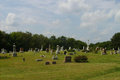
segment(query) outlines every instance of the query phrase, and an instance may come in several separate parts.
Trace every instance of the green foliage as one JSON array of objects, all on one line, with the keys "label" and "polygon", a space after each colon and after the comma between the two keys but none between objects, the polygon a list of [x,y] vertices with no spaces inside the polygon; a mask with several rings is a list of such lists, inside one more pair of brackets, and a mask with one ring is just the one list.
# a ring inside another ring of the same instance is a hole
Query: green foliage
[{"label": "green foliage", "polygon": [[92,47],[94,49],[96,49],[96,47],[100,47],[104,48],[107,47],[105,48],[110,49],[112,47],[110,45],[111,41],[106,41],[102,42],[101,43],[99,42],[94,44],[92,43],[91,42],[90,47]]},{"label": "green foliage", "polygon": [[70,50],[66,50],[69,52],[74,52],[76,51],[72,49]]},{"label": "green foliage", "polygon": [[[27,31],[25,32],[17,31],[19,32],[15,32],[9,33],[11,34],[5,33],[6,32],[0,30],[0,49],[2,48],[6,48],[4,49],[8,50],[8,52],[13,50],[14,49],[12,47],[14,42],[16,45],[16,50],[19,51],[20,47],[24,48],[25,52],[26,51],[30,48],[39,48],[40,50],[42,44],[43,46],[44,51],[47,47],[48,49],[48,47],[50,44],[52,49],[56,49],[56,45],[63,46],[64,46],[64,49],[68,49],[71,45],[72,48],[78,48],[82,49],[82,46],[87,46],[87,44],[86,43],[79,40],[75,40],[74,38],[68,38],[64,36],[63,36],[56,38],[56,36],[54,36],[54,35],[49,38],[48,38],[41,34],[40,35],[36,34],[33,34]],[[91,47],[89,51],[86,52],[91,52],[96,49],[97,45],[99,47],[110,49],[114,48],[115,50],[119,49],[117,48],[120,47],[120,33],[116,33],[111,39],[111,41],[107,41],[95,43],[96,44],[91,43],[90,46]],[[83,50],[84,53],[87,50]]]},{"label": "green foliage", "polygon": [[111,39],[111,44],[110,45],[112,49],[113,47],[116,51],[118,48],[119,46],[120,48],[120,31],[119,33],[115,33]]},{"label": "green foliage", "polygon": [[82,52],[90,52],[90,50],[82,50]]},{"label": "green foliage", "polygon": [[88,60],[87,56],[82,55],[84,56],[77,55],[79,56],[75,56],[74,61],[77,62],[89,62],[86,60]]},{"label": "green foliage", "polygon": [[39,48],[40,50],[42,44],[43,46],[43,48],[44,50],[50,46],[48,45],[50,45],[52,49],[56,49],[56,45],[63,46],[64,46],[64,50],[65,49],[72,45],[72,47],[77,48],[81,48],[81,46],[85,46],[87,44],[79,40],[75,40],[74,38],[68,38],[64,36],[63,36],[56,38],[56,36],[54,36],[54,35],[49,38],[48,38],[41,34],[40,35],[36,34],[33,34],[27,31],[26,32],[26,33],[20,31],[16,32],[11,32],[13,33],[8,34],[3,31],[0,31],[0,49],[3,48],[4,48],[9,51],[12,51],[13,49],[12,47],[14,42],[16,45],[16,50],[19,51],[21,46],[23,49],[24,47],[24,51],[26,51],[30,48],[34,48],[32,49]]}]

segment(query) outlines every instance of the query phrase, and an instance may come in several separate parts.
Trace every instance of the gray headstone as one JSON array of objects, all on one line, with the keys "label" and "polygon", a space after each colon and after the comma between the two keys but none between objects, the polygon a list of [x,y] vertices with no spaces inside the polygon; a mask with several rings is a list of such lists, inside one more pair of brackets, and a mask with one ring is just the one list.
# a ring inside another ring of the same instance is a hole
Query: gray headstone
[{"label": "gray headstone", "polygon": [[36,61],[43,61],[43,59],[36,59]]},{"label": "gray headstone", "polygon": [[13,52],[12,56],[15,57],[17,56],[16,50],[16,46],[14,42],[13,48]]},{"label": "gray headstone", "polygon": [[56,64],[56,61],[53,61],[52,64]]},{"label": "gray headstone", "polygon": [[23,61],[25,61],[25,58],[23,58]]},{"label": "gray headstone", "polygon": [[45,65],[49,65],[51,63],[47,61],[46,63],[45,61]]},{"label": "gray headstone", "polygon": [[69,55],[73,55],[73,53],[69,53]]}]

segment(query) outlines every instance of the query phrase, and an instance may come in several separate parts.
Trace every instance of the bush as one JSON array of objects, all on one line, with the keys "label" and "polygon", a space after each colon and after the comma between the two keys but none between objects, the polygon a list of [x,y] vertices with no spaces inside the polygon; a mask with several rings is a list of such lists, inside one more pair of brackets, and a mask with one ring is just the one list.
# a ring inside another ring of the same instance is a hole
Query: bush
[{"label": "bush", "polygon": [[73,49],[69,50],[67,51],[69,52],[75,52],[75,50],[71,50]]},{"label": "bush", "polygon": [[77,55],[79,56],[75,56],[74,61],[77,62],[89,62],[86,60],[88,60],[87,56],[82,55],[84,56]]}]

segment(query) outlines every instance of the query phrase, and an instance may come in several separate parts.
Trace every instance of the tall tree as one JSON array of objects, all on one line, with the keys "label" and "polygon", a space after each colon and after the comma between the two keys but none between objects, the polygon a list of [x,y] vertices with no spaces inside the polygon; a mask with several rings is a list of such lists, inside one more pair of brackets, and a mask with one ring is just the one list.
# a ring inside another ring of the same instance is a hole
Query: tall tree
[{"label": "tall tree", "polygon": [[117,50],[118,48],[119,46],[120,48],[120,31],[119,33],[115,33],[111,39],[111,45],[110,43],[111,48],[113,48]]}]

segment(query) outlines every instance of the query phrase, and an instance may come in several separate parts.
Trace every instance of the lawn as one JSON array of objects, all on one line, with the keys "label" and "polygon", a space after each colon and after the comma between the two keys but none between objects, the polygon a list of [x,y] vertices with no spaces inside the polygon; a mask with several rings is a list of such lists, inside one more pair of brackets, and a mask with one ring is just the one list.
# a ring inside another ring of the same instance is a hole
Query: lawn
[{"label": "lawn", "polygon": [[[107,51],[108,54],[106,55],[101,55],[101,51],[100,50],[97,54],[95,53],[84,53],[80,51],[76,52],[76,54],[72,55],[71,54],[72,60],[72,62],[67,63],[63,63],[65,55],[61,54],[58,54],[58,60],[52,60],[52,56],[54,56],[50,54],[52,53],[45,53],[44,51],[37,53],[36,52],[34,56],[33,53],[34,52],[27,52],[21,53],[17,52],[17,55],[19,56],[15,57],[9,56],[9,53],[5,54],[0,54],[1,58],[0,56],[0,80],[120,80],[120,54],[115,54],[111,55],[110,52],[111,51]],[[88,61],[90,62],[84,63],[77,63],[73,60],[76,55],[85,55],[88,57]],[[50,65],[45,65],[45,62],[48,61],[50,62]],[[43,59],[43,61],[38,61],[37,63],[36,59]],[[57,64],[52,64],[52,61],[56,61]],[[40,57],[40,55],[43,55],[44,53],[46,57]],[[25,62],[21,59],[23,59],[23,57],[25,57]],[[62,51],[61,53],[63,53]],[[21,56],[22,54],[23,56]],[[6,56],[8,57],[5,57]]]}]

